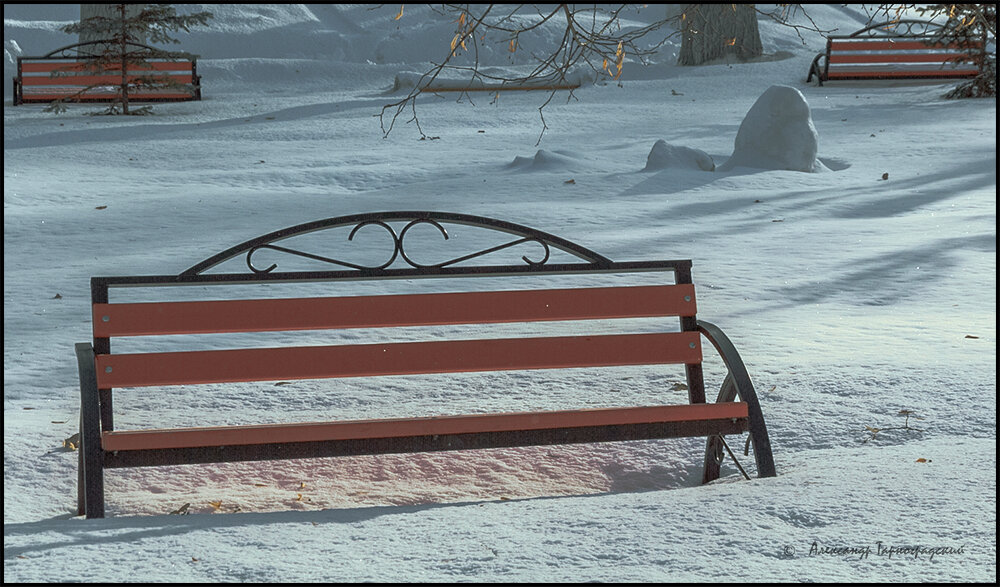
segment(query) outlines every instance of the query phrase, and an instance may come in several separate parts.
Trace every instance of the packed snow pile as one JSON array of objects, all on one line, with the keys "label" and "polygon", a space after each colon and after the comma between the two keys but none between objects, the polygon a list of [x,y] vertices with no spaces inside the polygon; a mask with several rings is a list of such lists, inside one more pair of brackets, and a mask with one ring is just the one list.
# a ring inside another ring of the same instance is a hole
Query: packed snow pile
[{"label": "packed snow pile", "polygon": [[647,158],[647,162],[644,171],[655,171],[669,168],[698,169],[705,171],[715,171],[715,164],[711,156],[701,150],[669,144],[661,138],[653,146]]},{"label": "packed snow pile", "polygon": [[579,159],[579,154],[564,150],[556,152],[543,149],[539,149],[533,157],[516,156],[506,167],[509,169],[521,171],[547,171],[570,170],[580,167],[582,162]]},{"label": "packed snow pile", "polygon": [[812,120],[809,106],[803,94],[796,88],[780,85],[774,85],[767,89],[749,110],[740,127],[735,140],[735,148],[731,158],[718,167],[718,171],[727,171],[737,167],[815,172],[827,169],[817,158],[818,134]]},{"label": "packed snow pile", "polygon": [[[426,72],[402,71],[396,75],[389,93],[408,91],[417,87],[425,91],[496,91],[513,89],[558,90],[573,89],[596,83],[598,75],[592,68],[576,68],[570,71],[562,78],[554,75],[520,81],[515,81],[526,73],[523,68],[503,67],[484,67],[479,69],[481,76],[466,70],[456,71]],[[513,81],[509,82],[496,80],[505,78]]]}]

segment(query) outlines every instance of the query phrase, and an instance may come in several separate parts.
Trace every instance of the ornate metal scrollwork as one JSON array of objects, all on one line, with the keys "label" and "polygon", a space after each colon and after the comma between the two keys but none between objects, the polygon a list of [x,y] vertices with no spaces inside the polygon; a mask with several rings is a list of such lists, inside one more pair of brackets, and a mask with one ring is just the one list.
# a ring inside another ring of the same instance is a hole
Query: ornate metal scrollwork
[{"label": "ornate metal scrollwork", "polygon": [[385,269],[393,263],[401,251],[401,237],[397,235],[391,226],[382,221],[363,221],[353,228],[348,237],[348,241],[353,241],[355,235],[363,226],[374,225],[384,227],[393,239],[393,251],[390,259],[381,265],[367,266],[330,258],[272,244],[262,244],[247,250],[246,263],[250,270],[258,274],[266,274],[276,269],[278,265],[274,264],[265,269],[259,269],[252,264],[252,254],[261,249],[268,249],[358,270],[374,270]]},{"label": "ornate metal scrollwork", "polygon": [[871,37],[890,36],[888,37],[903,36],[909,37],[916,36],[929,36],[940,32],[943,27],[939,24],[927,21],[908,19],[901,19],[899,20],[892,20],[868,26],[850,35],[852,37],[861,37],[866,36]]},{"label": "ornate metal scrollwork", "polygon": [[533,261],[525,256],[521,258],[528,264],[533,266],[545,264],[550,255],[550,250],[545,241],[535,237],[526,237],[500,245],[438,263],[429,265],[417,263],[406,254],[404,246],[404,241],[407,231],[415,225],[423,223],[430,224],[438,229],[446,241],[450,238],[444,227],[438,222],[430,218],[419,218],[408,223],[400,232],[397,242],[398,253],[409,265],[415,268],[438,268],[452,265],[528,242],[537,242],[543,247],[545,255],[541,261]]},{"label": "ornate metal scrollwork", "polygon": [[[597,267],[609,264],[610,260],[590,250],[550,234],[520,225],[484,217],[451,213],[429,212],[384,212],[339,217],[312,222],[280,230],[248,241],[212,257],[190,268],[181,274],[187,276],[198,275],[216,265],[244,253],[246,264],[253,274],[262,275],[275,271],[278,266],[275,262],[265,268],[254,266],[253,255],[263,249],[313,260],[322,263],[360,271],[375,272],[386,270],[400,258],[411,269],[432,271],[452,266],[528,243],[535,243],[542,248],[542,257],[537,260],[522,254],[521,258],[530,269],[544,266],[550,259],[553,246]],[[346,239],[351,242],[360,229],[372,225],[380,227],[390,235],[392,247],[387,261],[376,265],[366,265],[275,244],[279,241],[315,231],[354,225]],[[447,242],[450,238],[444,223],[468,225],[512,234],[518,237],[514,240],[434,263],[427,264],[416,261],[406,247],[406,236],[414,226],[428,224],[435,228]],[[407,222],[398,231],[390,222]]]},{"label": "ornate metal scrollwork", "polygon": [[[105,40],[99,40],[95,41],[89,41],[75,44],[56,49],[43,56],[42,59],[55,58],[94,58],[102,56],[102,48],[110,44],[114,44],[113,41]],[[148,45],[132,42],[127,42],[126,49],[132,56],[138,56],[142,52],[148,53],[148,56],[153,56],[163,52]]]}]

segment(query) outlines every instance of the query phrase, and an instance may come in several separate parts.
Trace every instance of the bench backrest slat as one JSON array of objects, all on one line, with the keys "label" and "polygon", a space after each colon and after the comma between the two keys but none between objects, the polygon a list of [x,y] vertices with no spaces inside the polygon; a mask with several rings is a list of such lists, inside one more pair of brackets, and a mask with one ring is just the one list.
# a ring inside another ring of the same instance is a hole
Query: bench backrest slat
[{"label": "bench backrest slat", "polygon": [[920,40],[890,40],[883,38],[873,38],[869,39],[859,38],[834,38],[829,39],[829,46],[832,51],[866,51],[917,52],[943,51],[953,53],[963,50],[974,49],[981,47],[978,43],[944,43]]},{"label": "bench backrest slat", "polygon": [[[115,86],[121,84],[121,74],[107,74],[105,75],[79,75],[48,77],[26,77],[22,79],[25,86],[77,86],[104,85]],[[165,78],[177,83],[186,84],[195,83],[192,74],[171,74]],[[127,83],[134,84],[145,77],[154,76],[155,81],[162,79],[162,74],[148,74],[130,75],[127,79]]]},{"label": "bench backrest slat", "polygon": [[94,336],[99,337],[277,331],[548,321],[653,317],[662,316],[696,316],[694,285],[689,284],[674,285],[422,294],[290,299],[223,300],[217,301],[93,304]]},{"label": "bench backrest slat", "polygon": [[[66,73],[71,75],[77,73],[85,75],[94,73],[93,69],[87,66],[85,62],[63,60],[53,61],[33,61],[22,58],[21,70],[22,74],[39,73],[50,74],[54,72]],[[128,64],[129,73],[140,73],[152,71],[171,71],[192,72],[194,61],[149,61],[142,65],[134,63]],[[120,73],[121,67],[117,64],[109,63],[104,66],[104,70],[109,73],[114,72]],[[37,79],[44,76],[25,76],[25,78]]]},{"label": "bench backrest slat", "polygon": [[97,355],[97,377],[100,388],[131,387],[253,381],[512,370],[662,364],[698,364],[702,360],[700,336],[698,332],[459,340],[332,346],[319,346],[104,355]]},{"label": "bench backrest slat", "polygon": [[858,54],[833,53],[830,57],[830,65],[841,63],[931,63],[939,65],[946,64],[953,64],[957,66],[969,67],[969,63],[964,63],[958,60],[972,58],[968,53],[933,54],[929,53],[917,54],[909,53],[879,54],[864,53]]}]

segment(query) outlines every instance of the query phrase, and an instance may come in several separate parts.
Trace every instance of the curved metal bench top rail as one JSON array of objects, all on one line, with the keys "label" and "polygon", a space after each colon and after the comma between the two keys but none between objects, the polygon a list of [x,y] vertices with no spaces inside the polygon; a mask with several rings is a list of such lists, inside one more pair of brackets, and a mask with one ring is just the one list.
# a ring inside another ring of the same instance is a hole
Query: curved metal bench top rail
[{"label": "curved metal bench top rail", "polygon": [[[67,58],[92,57],[99,57],[101,53],[94,53],[82,51],[81,48],[85,48],[103,46],[114,43],[109,40],[98,40],[73,44],[54,50],[41,57],[25,57],[25,59]],[[127,42],[126,46],[149,50],[151,52],[163,52],[164,50],[155,48],[151,46],[139,43],[131,42]],[[72,49],[74,54],[69,54]]]},{"label": "curved metal bench top rail", "polygon": [[[313,221],[282,229],[248,240],[201,261],[177,275],[159,276],[95,277],[94,282],[109,286],[135,286],[203,283],[249,283],[265,281],[311,281],[315,280],[408,278],[431,276],[455,276],[590,272],[619,272],[689,270],[690,260],[615,262],[592,250],[552,234],[518,224],[486,217],[458,213],[423,211],[385,211],[342,216]],[[391,250],[387,252],[388,260],[378,265],[363,265],[275,244],[285,239],[318,231],[353,225],[348,241],[363,227],[375,226],[385,230],[391,239]],[[450,239],[444,224],[455,224],[487,229],[519,237],[509,242],[432,264],[417,263],[407,252],[405,242],[407,231],[421,223],[437,228],[444,240]],[[337,270],[280,272],[276,263],[264,268],[254,265],[253,256],[261,248],[312,260],[320,264],[338,266]],[[540,258],[522,257],[523,265],[460,265],[465,262],[525,243],[541,245]],[[244,254],[249,273],[204,273],[211,268]],[[549,263],[550,248],[555,248],[582,260],[574,263]],[[406,222],[402,228],[393,227],[390,222]],[[395,263],[408,265],[401,268],[389,268]]]},{"label": "curved metal bench top rail", "polygon": [[927,36],[932,35],[944,29],[943,25],[934,22],[912,19],[903,19],[899,20],[892,20],[867,26],[847,36],[851,37],[870,36],[870,37],[885,36]]}]

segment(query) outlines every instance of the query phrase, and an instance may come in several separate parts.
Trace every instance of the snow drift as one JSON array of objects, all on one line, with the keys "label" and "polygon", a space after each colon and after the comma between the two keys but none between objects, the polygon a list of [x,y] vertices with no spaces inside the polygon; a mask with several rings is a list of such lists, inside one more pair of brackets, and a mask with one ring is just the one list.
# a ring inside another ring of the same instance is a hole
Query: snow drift
[{"label": "snow drift", "polygon": [[661,139],[655,143],[649,153],[644,171],[652,171],[670,168],[697,169],[704,171],[715,171],[715,165],[711,156],[701,150],[688,147],[672,145]]},{"label": "snow drift", "polygon": [[790,86],[776,85],[769,88],[761,95],[750,109],[741,124],[735,140],[735,148],[731,157],[718,167],[718,171],[727,171],[737,167],[814,172],[826,169],[817,159],[818,143],[818,133],[813,123],[808,102],[799,90]]}]

